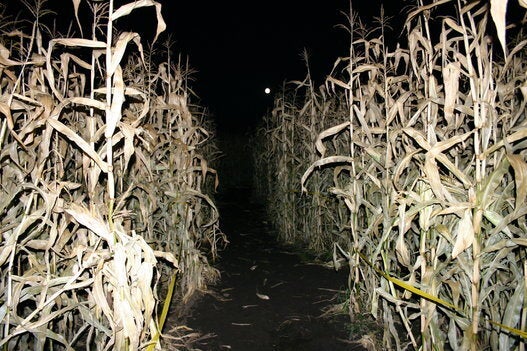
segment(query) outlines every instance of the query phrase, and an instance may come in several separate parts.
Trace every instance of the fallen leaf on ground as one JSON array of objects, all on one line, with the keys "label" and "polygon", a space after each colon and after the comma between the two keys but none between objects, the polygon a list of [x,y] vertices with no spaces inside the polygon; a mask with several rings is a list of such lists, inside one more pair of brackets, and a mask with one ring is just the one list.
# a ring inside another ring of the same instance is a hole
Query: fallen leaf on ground
[{"label": "fallen leaf on ground", "polygon": [[268,300],[271,298],[268,295],[256,293],[257,297],[263,300]]}]

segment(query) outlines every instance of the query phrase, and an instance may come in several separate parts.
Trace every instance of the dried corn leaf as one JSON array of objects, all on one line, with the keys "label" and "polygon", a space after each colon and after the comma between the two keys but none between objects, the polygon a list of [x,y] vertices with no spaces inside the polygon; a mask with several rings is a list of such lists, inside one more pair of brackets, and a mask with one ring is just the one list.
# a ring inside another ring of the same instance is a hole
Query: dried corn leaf
[{"label": "dried corn leaf", "polygon": [[79,104],[95,108],[101,111],[105,111],[106,108],[106,104],[97,100],[89,98],[81,97],[73,97],[68,99],[71,103]]},{"label": "dried corn leaf", "polygon": [[0,45],[0,67],[3,68],[25,64],[23,62],[19,62],[12,60],[9,58],[10,54],[10,51],[1,44]]},{"label": "dried corn leaf", "polygon": [[124,169],[128,169],[129,162],[135,151],[134,143],[134,139],[137,129],[128,123],[120,122],[119,124],[119,128],[122,133],[124,137]]},{"label": "dried corn leaf", "polygon": [[[438,142],[432,146],[425,138],[423,133],[412,128],[404,128],[403,131],[414,139],[423,149],[427,150],[427,160],[429,163],[428,171],[435,177],[434,183],[435,187],[440,185],[437,182],[437,175],[434,176],[435,172],[439,175],[437,165],[435,165],[435,158],[439,161],[467,187],[471,185],[471,181],[462,170],[460,170],[454,163],[453,164],[443,152],[444,151],[449,149],[455,145],[466,140],[472,133],[471,131],[466,133],[454,136],[444,141]],[[436,170],[431,169],[435,166]]]},{"label": "dried corn leaf", "polygon": [[458,97],[459,85],[460,67],[459,62],[449,63],[443,70],[444,90],[445,90],[444,103],[444,108],[445,118],[449,126],[453,127],[454,117],[454,112],[456,104]]},{"label": "dried corn leaf", "polygon": [[101,323],[92,312],[90,309],[85,306],[81,304],[77,307],[80,312],[84,322],[85,321],[95,328],[100,332],[104,333],[107,337],[111,337],[112,333],[111,330]]},{"label": "dried corn leaf", "polygon": [[354,159],[352,157],[344,156],[331,156],[318,160],[310,165],[308,169],[304,173],[301,178],[301,183],[300,181],[302,192],[308,192],[304,185],[306,181],[316,168],[325,166],[326,165],[335,164],[339,163],[352,164]]},{"label": "dried corn leaf", "polygon": [[456,230],[454,231],[455,243],[452,250],[452,258],[456,258],[460,254],[472,245],[475,237],[475,233],[472,220],[472,213],[470,209],[466,209],[457,226]]},{"label": "dried corn leaf", "polygon": [[104,279],[104,275],[102,270],[98,269],[94,274],[94,283],[92,289],[92,294],[94,302],[96,307],[97,313],[101,313],[98,311],[101,310],[110,324],[111,328],[114,329],[117,327],[117,323],[114,317],[114,313],[108,303],[108,297],[110,292],[105,288]]},{"label": "dried corn leaf", "polygon": [[80,136],[71,129],[56,119],[50,118],[46,121],[49,125],[72,141],[87,155],[98,165],[103,172],[108,173],[108,164],[104,161],[101,158],[91,145],[89,144]]},{"label": "dried corn leaf", "polygon": [[[128,258],[128,250],[121,242],[117,242],[114,247],[114,255],[111,264],[107,266],[106,276],[110,279],[110,284],[114,285],[113,298],[113,310],[117,325],[122,328],[122,337],[130,339],[130,345],[134,348],[138,347],[139,340],[139,336],[136,331],[143,329],[135,324],[141,322],[142,317],[140,316],[138,321],[138,311],[133,308],[132,301],[131,290],[129,284],[129,276],[126,262]],[[124,339],[120,339],[121,336],[118,336],[119,342],[124,345]],[[133,256],[133,251],[129,253]]]},{"label": "dried corn leaf", "polygon": [[399,233],[396,243],[395,249],[396,251],[396,256],[399,262],[405,266],[409,267],[411,265],[410,256],[407,244],[405,243],[404,236],[403,234]]},{"label": "dried corn leaf", "polygon": [[163,259],[171,263],[175,268],[179,268],[178,260],[174,255],[173,253],[169,252],[165,252],[156,250],[156,251],[153,252],[155,256]]},{"label": "dried corn leaf", "polygon": [[323,140],[328,137],[333,136],[339,133],[346,128],[350,126],[350,122],[345,122],[330,128],[326,130],[319,134],[315,143],[316,148],[317,150],[320,154],[323,159],[325,155],[326,148],[323,144]]},{"label": "dried corn leaf", "polygon": [[113,76],[113,82],[112,97],[111,108],[107,111],[106,118],[106,124],[105,137],[110,138],[112,137],[118,124],[122,117],[122,106],[125,100],[124,89],[124,84],[122,74],[122,69],[118,65]]},{"label": "dried corn leaf", "polygon": [[154,266],[150,263],[146,262],[142,262],[137,272],[137,276],[138,278],[137,283],[140,293],[135,296],[135,297],[140,299],[140,305],[142,305],[142,309],[140,308],[141,313],[144,317],[144,323],[149,324],[153,314],[156,303],[153,292],[151,287],[153,279]]},{"label": "dried corn leaf", "polygon": [[506,41],[506,13],[508,0],[491,0],[490,2],[491,6],[491,10],[490,10],[492,18],[496,28],[496,30],[503,52],[507,56]]},{"label": "dried corn leaf", "polygon": [[153,42],[157,42],[156,41],[158,37],[166,28],[166,24],[163,18],[161,11],[162,6],[159,2],[151,0],[137,0],[133,2],[123,5],[112,13],[110,16],[110,20],[113,21],[121,17],[125,16],[129,14],[134,10],[141,7],[155,6],[156,12],[157,22],[156,33]]},{"label": "dried corn leaf", "polygon": [[72,0],[73,5],[74,9],[74,15],[82,37],[84,36],[83,34],[83,30],[82,26],[80,22],[78,13],[81,0]]},{"label": "dried corn leaf", "polygon": [[269,296],[264,294],[256,293],[257,297],[262,300],[270,300],[270,297]]},{"label": "dried corn leaf", "polygon": [[525,204],[527,195],[527,164],[521,155],[507,154],[507,158],[510,164],[514,170],[515,183],[516,189],[516,197],[515,208],[519,209]]},{"label": "dried corn leaf", "polygon": [[74,203],[70,203],[68,207],[64,209],[67,213],[74,217],[77,222],[90,230],[99,236],[104,239],[111,245],[114,241],[113,235],[112,235],[107,223],[103,219],[98,213],[92,213],[86,208],[80,205]]},{"label": "dried corn leaf", "polygon": [[49,40],[48,47],[46,54],[46,68],[45,72],[48,80],[49,85],[53,92],[54,96],[62,102],[64,98],[62,94],[58,91],[56,87],[56,83],[52,61],[52,57],[53,51],[55,45],[60,45],[72,47],[82,47],[96,49],[102,49],[106,48],[106,44],[104,42],[100,41],[78,38],[61,38]]},{"label": "dried corn leaf", "polygon": [[144,62],[143,48],[141,43],[139,34],[132,32],[124,32],[120,34],[120,35],[113,49],[113,53],[111,58],[111,62],[107,74],[112,75],[115,73],[117,68],[120,64],[127,48],[128,42],[132,41],[136,44],[138,48],[143,62]]}]

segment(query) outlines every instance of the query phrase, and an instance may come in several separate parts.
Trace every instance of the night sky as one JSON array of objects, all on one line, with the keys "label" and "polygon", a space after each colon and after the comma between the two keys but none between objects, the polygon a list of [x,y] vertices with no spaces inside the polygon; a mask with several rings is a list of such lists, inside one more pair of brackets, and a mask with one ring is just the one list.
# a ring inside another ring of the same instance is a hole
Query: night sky
[{"label": "night sky", "polygon": [[285,79],[302,79],[305,74],[305,67],[300,55],[305,46],[311,54],[312,65],[316,66],[317,73],[329,70],[334,59],[346,50],[346,34],[341,30],[337,30],[333,27],[340,20],[339,9],[347,3],[343,0],[326,0],[322,6],[303,1],[248,1],[243,4],[230,1],[212,2],[207,7],[196,1],[170,5],[171,15],[167,16],[168,26],[176,41],[176,49],[188,54],[192,65],[198,70],[196,77],[196,88],[217,118],[220,127],[242,128],[258,119],[272,103],[272,97],[264,94],[264,88],[279,89]]},{"label": "night sky", "polygon": [[[317,84],[322,83],[337,57],[346,55],[349,49],[349,37],[343,29],[335,28],[339,24],[344,24],[347,20],[341,12],[349,12],[349,0],[304,1],[300,0],[269,0],[263,1],[164,1],[167,30],[175,41],[174,51],[188,56],[192,67],[197,70],[193,86],[203,102],[215,116],[219,129],[234,130],[245,130],[256,123],[272,105],[272,95],[264,95],[264,88],[269,87],[277,93],[285,80],[302,80],[306,74],[305,64],[300,55],[305,48],[309,52],[311,72]],[[361,0],[352,5],[366,22],[374,16],[379,16],[382,0]],[[395,11],[389,7],[386,14],[393,15]],[[395,0],[385,0],[392,7]]]}]

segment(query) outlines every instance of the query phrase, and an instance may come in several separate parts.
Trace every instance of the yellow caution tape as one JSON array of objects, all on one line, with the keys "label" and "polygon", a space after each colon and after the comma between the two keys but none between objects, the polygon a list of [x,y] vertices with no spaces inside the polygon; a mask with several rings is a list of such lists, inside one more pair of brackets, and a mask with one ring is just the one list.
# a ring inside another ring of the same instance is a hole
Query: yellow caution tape
[{"label": "yellow caution tape", "polygon": [[175,286],[176,278],[176,273],[174,273],[171,278],[168,288],[167,295],[166,295],[162,311],[160,318],[158,322],[158,329],[152,339],[149,343],[148,348],[147,346],[146,351],[154,351],[157,344],[158,344],[161,333],[168,313],[172,298]]},{"label": "yellow caution tape", "polygon": [[490,323],[508,331],[521,337],[522,338],[527,339],[527,332],[514,328],[510,327],[494,321],[490,320],[489,321]]},{"label": "yellow caution tape", "polygon": [[[464,314],[463,311],[449,302],[442,299],[419,289],[412,285],[392,276],[378,268],[373,265],[367,258],[364,254],[358,252],[360,258],[364,261],[379,274],[389,281],[397,285],[402,288],[422,297],[452,310],[464,317],[468,319]],[[490,323],[498,327],[516,335],[522,338],[527,339],[527,332],[522,330],[507,326],[498,322],[492,321],[494,320],[489,320]]]},{"label": "yellow caution tape", "polygon": [[458,313],[462,313],[462,311],[458,308],[452,304],[433,295],[421,290],[412,285],[392,276],[376,267],[367,259],[365,255],[359,252],[359,257],[363,260],[379,274],[383,276],[384,278],[406,290],[407,290],[426,299],[434,302],[450,309]]}]

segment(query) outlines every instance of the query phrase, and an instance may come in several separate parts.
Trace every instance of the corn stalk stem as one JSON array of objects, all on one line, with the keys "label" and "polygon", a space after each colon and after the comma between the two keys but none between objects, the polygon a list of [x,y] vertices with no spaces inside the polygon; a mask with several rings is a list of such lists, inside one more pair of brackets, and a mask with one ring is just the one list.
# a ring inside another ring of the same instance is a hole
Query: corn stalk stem
[{"label": "corn stalk stem", "polygon": [[[112,80],[113,74],[110,73],[112,58],[112,56],[113,21],[111,17],[114,9],[114,0],[109,0],[109,17],[107,25],[106,60],[106,118],[107,128],[109,122],[112,123],[112,112],[111,108],[112,100]],[[113,222],[113,210],[115,195],[115,182],[113,168],[113,153],[112,136],[107,134],[106,141],[106,155],[108,166],[108,173],[107,177],[108,181],[107,185],[109,201],[107,206],[108,212],[108,221],[112,232],[114,231]]]}]

